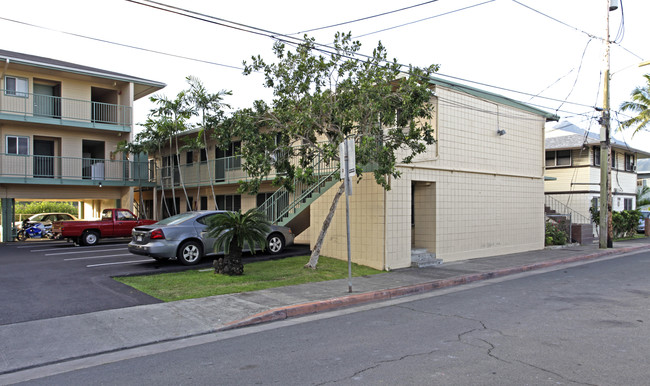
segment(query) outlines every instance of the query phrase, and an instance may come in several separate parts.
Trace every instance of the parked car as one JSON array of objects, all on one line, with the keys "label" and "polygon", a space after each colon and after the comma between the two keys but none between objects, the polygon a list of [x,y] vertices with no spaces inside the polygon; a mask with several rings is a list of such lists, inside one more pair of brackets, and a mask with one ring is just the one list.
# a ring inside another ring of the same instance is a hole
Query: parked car
[{"label": "parked car", "polygon": [[[66,213],[38,213],[40,214],[35,214],[26,219],[29,226],[35,225],[36,223],[40,223],[46,226],[51,224],[55,221],[75,221],[78,219],[76,217],[70,214]],[[14,222],[15,227],[19,230],[23,228],[23,224],[25,220],[21,221]]]},{"label": "parked car", "polygon": [[639,224],[637,230],[638,232],[643,233],[645,232],[645,220],[648,218],[650,218],[650,211],[642,210],[639,212],[641,213],[641,217],[639,221]]},{"label": "parked car", "polygon": [[64,238],[78,245],[92,246],[97,244],[101,238],[129,237],[133,228],[140,225],[145,225],[152,224],[156,221],[137,218],[129,209],[110,208],[102,210],[101,219],[95,220],[59,221],[54,222],[52,226],[53,237],[59,239]]},{"label": "parked car", "polygon": [[[149,256],[157,260],[176,260],[184,265],[191,265],[198,264],[205,255],[214,254],[215,239],[207,237],[207,228],[209,219],[213,216],[226,211],[190,211],[167,218],[151,225],[135,227],[132,232],[132,239],[128,246],[129,251],[134,254]],[[267,235],[267,242],[266,249],[272,254],[277,254],[283,251],[285,247],[293,244],[294,236],[289,227],[277,226],[273,225]]]}]

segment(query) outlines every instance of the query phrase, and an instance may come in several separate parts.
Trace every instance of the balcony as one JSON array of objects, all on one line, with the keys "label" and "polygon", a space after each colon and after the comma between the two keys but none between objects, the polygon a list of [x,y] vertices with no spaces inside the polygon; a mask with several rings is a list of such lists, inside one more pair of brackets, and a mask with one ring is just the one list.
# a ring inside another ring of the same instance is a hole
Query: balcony
[{"label": "balcony", "polygon": [[97,185],[101,183],[107,186],[154,186],[155,182],[149,182],[149,175],[155,175],[154,171],[149,171],[149,163],[126,160],[119,160],[31,155],[0,154],[0,183],[54,184],[67,185]]},{"label": "balcony", "polygon": [[132,123],[132,107],[93,101],[80,100],[0,89],[0,119],[66,126],[83,127],[125,132],[130,132]]}]

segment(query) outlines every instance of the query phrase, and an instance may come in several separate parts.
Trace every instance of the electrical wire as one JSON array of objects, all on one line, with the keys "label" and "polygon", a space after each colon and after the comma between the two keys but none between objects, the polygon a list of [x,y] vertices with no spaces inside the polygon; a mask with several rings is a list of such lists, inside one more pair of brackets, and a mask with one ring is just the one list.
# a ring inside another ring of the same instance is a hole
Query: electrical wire
[{"label": "electrical wire", "polygon": [[76,37],[104,43],[123,47],[157,54],[182,59],[197,62],[213,65],[239,70],[243,70],[245,68],[236,66],[200,59],[170,53],[136,46],[107,40],[74,33],[41,26],[17,20],[7,18],[0,16],[0,20],[3,20],[31,27]]},{"label": "electrical wire", "polygon": [[439,0],[432,0],[426,2],[417,4],[391,11],[389,11],[378,14],[357,19],[349,21],[339,23],[326,26],[314,28],[307,30],[293,33],[288,35],[294,35],[303,34],[320,30],[327,29],[344,25],[358,22],[368,20],[374,18],[391,14],[414,8],[432,3]]},{"label": "electrical wire", "polygon": [[[590,38],[587,42],[583,51],[582,55],[578,69],[574,83],[570,91],[566,97],[565,99],[568,99],[574,91],[579,78],[582,67],[587,49],[590,43],[592,42],[593,38]],[[558,108],[558,111],[565,103],[566,102],[562,102]]]},{"label": "electrical wire", "polygon": [[391,27],[386,28],[372,32],[363,34],[362,35],[358,35],[353,38],[357,39],[363,37],[390,30],[399,28],[435,18],[455,13],[461,11],[487,4],[496,1],[494,0],[489,0],[481,3],[476,4],[462,8],[440,14],[425,18],[410,22]]}]

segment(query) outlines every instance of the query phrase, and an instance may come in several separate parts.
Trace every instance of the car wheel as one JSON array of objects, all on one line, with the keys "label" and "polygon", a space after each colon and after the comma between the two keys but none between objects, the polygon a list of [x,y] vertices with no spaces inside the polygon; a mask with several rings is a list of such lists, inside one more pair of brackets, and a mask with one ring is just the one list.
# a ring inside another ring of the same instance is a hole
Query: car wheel
[{"label": "car wheel", "polygon": [[99,242],[99,238],[100,238],[98,233],[94,231],[85,231],[82,235],[80,242],[83,245],[89,246],[93,246],[97,244]]},{"label": "car wheel", "polygon": [[194,241],[185,241],[180,247],[178,251],[177,256],[179,262],[184,265],[193,265],[197,264],[201,260],[202,254],[202,247],[198,242]]},{"label": "car wheel", "polygon": [[277,254],[281,253],[284,249],[285,244],[283,236],[277,233],[275,233],[270,235],[267,239],[267,248],[270,253],[274,255]]},{"label": "car wheel", "polygon": [[24,230],[20,230],[17,235],[17,239],[20,241],[22,241],[26,240],[25,230],[24,232]]}]

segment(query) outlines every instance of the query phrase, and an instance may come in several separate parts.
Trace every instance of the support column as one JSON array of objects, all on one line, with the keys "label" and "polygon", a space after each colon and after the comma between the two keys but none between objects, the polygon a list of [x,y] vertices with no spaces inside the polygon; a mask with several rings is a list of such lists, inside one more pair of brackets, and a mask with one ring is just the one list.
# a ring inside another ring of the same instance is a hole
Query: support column
[{"label": "support column", "polygon": [[14,240],[13,228],[15,217],[15,198],[2,198],[0,202],[2,206],[2,242],[13,242]]}]

